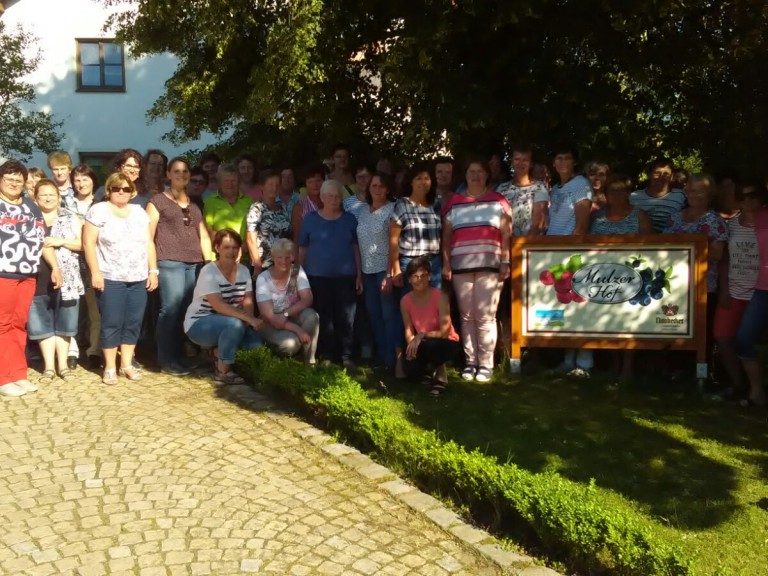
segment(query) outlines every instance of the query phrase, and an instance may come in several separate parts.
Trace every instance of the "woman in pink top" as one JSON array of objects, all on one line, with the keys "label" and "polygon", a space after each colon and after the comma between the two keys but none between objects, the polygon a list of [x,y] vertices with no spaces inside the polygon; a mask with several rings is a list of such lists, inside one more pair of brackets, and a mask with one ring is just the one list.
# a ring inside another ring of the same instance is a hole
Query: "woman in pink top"
[{"label": "woman in pink top", "polygon": [[431,266],[429,259],[425,257],[416,257],[406,266],[406,275],[413,289],[402,298],[400,306],[405,330],[406,347],[404,368],[407,375],[413,377],[423,373],[428,364],[435,367],[431,392],[435,397],[444,391],[447,384],[446,362],[455,357],[460,349],[459,338],[451,322],[449,299],[439,288],[430,288]]},{"label": "woman in pink top", "polygon": [[489,187],[490,169],[485,161],[476,160],[469,163],[466,173],[467,189],[462,193],[453,195],[445,207],[442,233],[443,279],[452,281],[461,317],[461,331],[466,365],[462,373],[462,379],[484,382],[491,380],[494,363],[494,353],[498,336],[496,314],[503,282],[510,276],[511,209],[507,200]]},{"label": "woman in pink top", "polygon": [[[754,217],[754,224],[760,262],[755,289],[743,315],[736,336],[735,344],[737,353],[741,361],[748,378],[750,388],[747,402],[755,405],[766,406],[766,395],[763,384],[762,366],[757,354],[757,344],[763,335],[768,314],[768,207],[763,206]],[[761,190],[765,194],[765,186],[761,184]]]}]

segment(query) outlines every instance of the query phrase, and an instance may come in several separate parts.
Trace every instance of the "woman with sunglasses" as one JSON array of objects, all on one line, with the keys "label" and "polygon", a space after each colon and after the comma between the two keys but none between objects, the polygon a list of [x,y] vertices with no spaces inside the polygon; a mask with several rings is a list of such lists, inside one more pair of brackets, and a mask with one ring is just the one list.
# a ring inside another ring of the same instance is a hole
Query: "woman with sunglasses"
[{"label": "woman with sunglasses", "polygon": [[160,310],[156,325],[157,360],[162,372],[177,376],[189,374],[191,369],[186,364],[183,347],[184,338],[183,323],[184,313],[192,298],[198,270],[203,263],[212,260],[210,238],[200,210],[190,199],[186,191],[191,175],[191,167],[186,159],[177,157],[170,161],[167,174],[170,185],[168,189],[153,196],[146,208],[150,223],[150,234],[155,243],[159,273]]},{"label": "woman with sunglasses", "polygon": [[140,371],[132,364],[135,348],[140,332],[147,299],[147,291],[156,290],[158,283],[158,270],[154,243],[151,239],[149,216],[141,207],[129,202],[138,194],[134,183],[122,173],[114,173],[108,177],[105,186],[105,202],[94,204],[88,212],[83,230],[83,246],[88,266],[91,272],[91,283],[97,295],[101,316],[100,340],[104,359],[103,383],[110,386],[117,383],[116,363],[118,346],[120,348],[121,362],[120,375],[132,380],[140,380]]}]

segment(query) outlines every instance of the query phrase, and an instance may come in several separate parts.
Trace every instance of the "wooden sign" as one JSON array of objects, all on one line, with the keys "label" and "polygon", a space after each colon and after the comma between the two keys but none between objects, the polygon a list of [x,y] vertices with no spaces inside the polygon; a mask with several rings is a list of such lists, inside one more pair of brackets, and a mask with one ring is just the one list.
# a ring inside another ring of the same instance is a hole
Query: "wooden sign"
[{"label": "wooden sign", "polygon": [[707,239],[702,235],[586,235],[513,238],[512,249],[512,329],[510,367],[513,373],[520,373],[521,347],[540,347],[628,349],[671,349],[694,350],[697,354],[697,378],[704,379],[707,375],[706,353]]}]

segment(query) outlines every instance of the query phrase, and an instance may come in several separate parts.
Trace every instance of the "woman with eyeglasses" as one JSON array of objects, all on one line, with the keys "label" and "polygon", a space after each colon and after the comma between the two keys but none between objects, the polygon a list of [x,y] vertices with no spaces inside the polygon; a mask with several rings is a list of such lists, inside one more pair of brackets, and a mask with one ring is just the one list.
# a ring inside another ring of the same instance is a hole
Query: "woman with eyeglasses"
[{"label": "woman with eyeglasses", "polygon": [[88,266],[91,271],[91,283],[97,295],[101,316],[100,340],[104,359],[103,385],[113,385],[117,383],[117,352],[120,347],[121,366],[118,373],[130,380],[141,380],[140,370],[133,365],[133,356],[140,332],[147,299],[147,292],[157,289],[159,273],[154,243],[151,236],[150,221],[146,211],[139,206],[130,203],[137,193],[134,183],[122,173],[114,173],[108,177],[105,186],[105,202],[94,204],[88,212],[83,230],[83,246]]},{"label": "woman with eyeglasses", "polygon": [[[136,191],[136,195],[131,199],[130,203],[146,208],[150,196],[147,192],[142,172],[143,162],[142,154],[134,149],[127,148],[119,151],[112,160],[112,166],[113,172],[120,173],[132,183]],[[96,202],[101,201],[106,198],[105,186],[99,188],[94,195]]]},{"label": "woman with eyeglasses", "polygon": [[211,241],[200,210],[191,200],[186,191],[190,179],[191,167],[186,159],[177,157],[170,161],[167,175],[170,185],[168,189],[152,197],[147,207],[150,224],[150,234],[155,243],[159,273],[160,310],[156,325],[157,360],[162,372],[174,375],[185,375],[190,373],[190,366],[187,366],[183,348],[184,336],[183,323],[184,313],[192,299],[197,273],[202,264],[212,260]]},{"label": "woman with eyeglasses", "polygon": [[0,228],[0,396],[18,397],[37,389],[27,378],[27,362],[25,354],[27,335],[26,325],[36,286],[36,279],[45,236],[45,224],[41,210],[32,200],[23,194],[25,183],[27,179],[27,170],[20,162],[9,160],[0,166],[0,221],[5,222]]}]

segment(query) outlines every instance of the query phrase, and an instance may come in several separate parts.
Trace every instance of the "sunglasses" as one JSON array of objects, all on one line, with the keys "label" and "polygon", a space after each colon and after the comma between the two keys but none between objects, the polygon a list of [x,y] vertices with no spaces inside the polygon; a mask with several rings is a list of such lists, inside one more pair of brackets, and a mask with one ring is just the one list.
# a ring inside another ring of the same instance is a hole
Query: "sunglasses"
[{"label": "sunglasses", "polygon": [[116,193],[120,192],[125,193],[130,193],[133,191],[132,187],[128,186],[118,187],[120,186],[113,186],[109,188],[110,193]]},{"label": "sunglasses", "polygon": [[181,210],[183,215],[183,219],[184,225],[186,227],[190,226],[191,222],[190,210],[188,206],[186,207],[182,207]]}]

